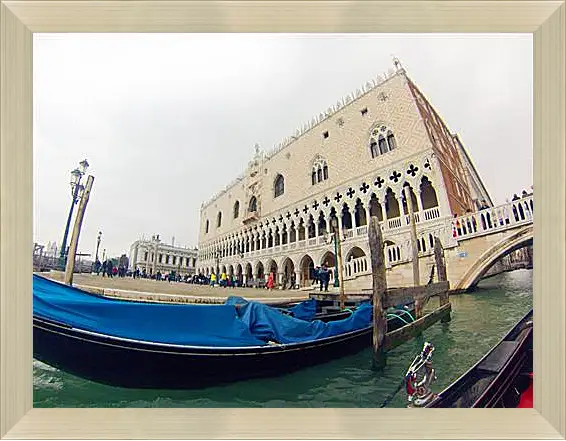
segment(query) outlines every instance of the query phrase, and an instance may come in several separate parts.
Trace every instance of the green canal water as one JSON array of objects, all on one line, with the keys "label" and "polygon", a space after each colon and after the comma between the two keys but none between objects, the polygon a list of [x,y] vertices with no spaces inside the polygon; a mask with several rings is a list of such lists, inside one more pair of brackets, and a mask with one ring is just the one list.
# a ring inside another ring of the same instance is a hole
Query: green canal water
[{"label": "green canal water", "polygon": [[[461,375],[493,346],[532,306],[532,271],[521,270],[499,275],[483,281],[474,293],[451,296],[453,311],[452,322],[445,324],[437,323],[424,332],[423,336],[405,344],[389,353],[386,369],[378,373],[371,368],[371,353],[369,349],[352,356],[276,378],[245,381],[226,386],[187,391],[165,390],[139,390],[116,388],[83,380],[34,360],[34,407],[379,407],[396,388],[415,355],[420,352],[424,341],[431,341],[436,348],[433,358],[438,378],[433,390],[439,391]],[[389,403],[388,407],[404,407],[406,403],[402,389]]]}]

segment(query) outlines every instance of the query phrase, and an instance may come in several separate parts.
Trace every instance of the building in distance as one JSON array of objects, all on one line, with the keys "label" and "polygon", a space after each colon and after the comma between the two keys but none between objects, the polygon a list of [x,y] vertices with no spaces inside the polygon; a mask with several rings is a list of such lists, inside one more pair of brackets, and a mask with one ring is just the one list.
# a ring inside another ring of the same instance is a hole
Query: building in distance
[{"label": "building in distance", "polygon": [[198,249],[194,249],[176,246],[162,242],[158,235],[153,235],[150,240],[141,239],[136,241],[131,245],[129,257],[132,271],[139,267],[141,273],[145,270],[149,276],[154,275],[158,272],[162,274],[168,274],[174,272],[182,276],[189,275],[194,275],[197,262]]}]

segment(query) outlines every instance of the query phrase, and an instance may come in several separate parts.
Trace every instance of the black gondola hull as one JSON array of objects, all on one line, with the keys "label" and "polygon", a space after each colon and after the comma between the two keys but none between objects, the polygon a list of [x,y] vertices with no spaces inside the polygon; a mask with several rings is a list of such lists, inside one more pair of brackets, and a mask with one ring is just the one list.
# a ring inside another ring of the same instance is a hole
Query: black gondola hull
[{"label": "black gondola hull", "polygon": [[34,319],[34,358],[72,374],[94,381],[115,386],[132,388],[173,389],[187,389],[198,388],[252,378],[276,376],[358,352],[371,344],[372,334],[371,327],[346,334],[308,343],[247,348],[195,348],[131,341],[79,331],[45,321]]},{"label": "black gondola hull", "polygon": [[482,408],[505,407],[516,407],[521,393],[528,385],[528,376],[532,371],[533,367],[532,352],[533,341],[532,336],[532,310],[515,325],[513,329],[476,364],[429,403],[426,407],[441,407]]}]

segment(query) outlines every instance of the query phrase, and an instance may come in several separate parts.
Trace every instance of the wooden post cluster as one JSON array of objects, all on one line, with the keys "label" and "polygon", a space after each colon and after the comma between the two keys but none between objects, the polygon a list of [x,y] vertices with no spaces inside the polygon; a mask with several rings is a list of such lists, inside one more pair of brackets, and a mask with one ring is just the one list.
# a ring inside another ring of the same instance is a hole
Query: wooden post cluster
[{"label": "wooden post cluster", "polygon": [[[377,217],[371,217],[368,229],[368,234],[372,273],[373,315],[373,357],[375,366],[382,368],[385,364],[385,352],[412,338],[439,320],[450,321],[449,283],[447,280],[442,245],[439,239],[435,238],[435,258],[439,281],[422,287],[418,282],[419,273],[418,266],[418,249],[416,245],[416,237],[413,237],[413,271],[415,287],[387,289],[384,249],[385,242],[383,239],[380,225]],[[401,304],[405,305],[414,302],[415,307],[415,321],[404,326],[390,333],[387,332],[387,308]],[[424,315],[422,311],[432,296],[438,296],[440,300],[439,308],[428,314]],[[412,236],[416,236],[416,232],[412,210],[409,211],[412,219]]]}]

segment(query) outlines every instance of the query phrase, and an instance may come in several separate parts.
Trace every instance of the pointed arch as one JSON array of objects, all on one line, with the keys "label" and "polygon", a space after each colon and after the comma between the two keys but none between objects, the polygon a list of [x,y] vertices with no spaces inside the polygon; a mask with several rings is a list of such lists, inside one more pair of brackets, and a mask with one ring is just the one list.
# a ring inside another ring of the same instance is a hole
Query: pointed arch
[{"label": "pointed arch", "polygon": [[235,219],[239,217],[240,204],[238,200],[236,200],[235,204],[234,202],[233,213],[233,218]]},{"label": "pointed arch", "polygon": [[274,198],[276,198],[284,194],[285,188],[285,180],[283,176],[284,175],[278,174],[275,179],[274,182]]},{"label": "pointed arch", "polygon": [[254,196],[253,195],[250,199],[248,207],[248,212],[256,212],[257,210],[257,198]]},{"label": "pointed arch", "polygon": [[423,209],[424,210],[438,206],[438,200],[436,192],[430,181],[427,176],[423,176],[421,179],[420,189],[421,193],[420,198],[421,196],[421,201]]}]

